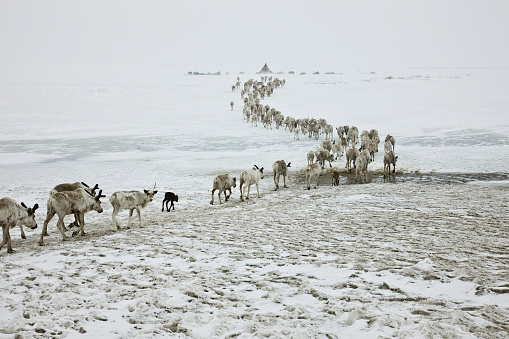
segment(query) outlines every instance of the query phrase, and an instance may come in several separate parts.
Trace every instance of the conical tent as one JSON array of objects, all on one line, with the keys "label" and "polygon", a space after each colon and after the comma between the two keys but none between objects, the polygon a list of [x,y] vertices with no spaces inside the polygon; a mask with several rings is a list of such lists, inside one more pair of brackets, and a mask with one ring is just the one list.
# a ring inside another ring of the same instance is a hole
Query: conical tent
[{"label": "conical tent", "polygon": [[258,73],[272,73],[272,72],[268,67],[266,63],[265,64],[263,67]]}]

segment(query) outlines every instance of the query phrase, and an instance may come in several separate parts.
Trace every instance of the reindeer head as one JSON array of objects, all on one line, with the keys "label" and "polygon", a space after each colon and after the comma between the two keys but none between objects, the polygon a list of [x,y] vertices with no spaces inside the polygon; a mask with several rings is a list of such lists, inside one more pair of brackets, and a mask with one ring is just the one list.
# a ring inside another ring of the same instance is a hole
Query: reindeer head
[{"label": "reindeer head", "polygon": [[105,195],[102,195],[102,190],[100,190],[98,194],[95,197],[92,193],[88,192],[94,199],[93,203],[91,205],[91,210],[93,210],[99,213],[102,213],[103,211],[103,207],[102,209],[100,198],[105,197]]},{"label": "reindeer head", "polygon": [[155,194],[159,191],[155,190],[144,190],[144,193],[147,195],[149,202],[152,202]]},{"label": "reindeer head", "polygon": [[21,222],[26,226],[32,229],[36,229],[37,228],[37,224],[35,220],[35,212],[39,207],[40,206],[36,203],[33,207],[34,208],[28,208],[22,201],[20,205],[26,209],[27,209],[27,216],[24,218],[22,218]]}]

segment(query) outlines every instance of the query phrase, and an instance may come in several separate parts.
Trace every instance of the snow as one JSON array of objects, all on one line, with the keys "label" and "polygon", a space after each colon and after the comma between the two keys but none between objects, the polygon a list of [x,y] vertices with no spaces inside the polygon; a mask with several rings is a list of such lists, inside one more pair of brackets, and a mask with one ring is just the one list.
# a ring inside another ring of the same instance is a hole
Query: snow
[{"label": "snow", "polygon": [[[368,70],[348,70],[317,74],[273,74],[287,83],[262,101],[287,116],[324,118],[333,125],[355,125],[361,130],[377,128],[382,139],[389,133],[396,138],[397,172],[391,182],[383,183],[381,151],[369,168],[369,184],[358,184],[353,175],[342,174],[339,187],[331,187],[328,173],[321,176],[318,188],[306,192],[303,171],[307,163],[306,153],[320,144],[302,135],[297,142],[289,131],[254,127],[243,120],[240,91],[230,91],[238,76],[243,82],[260,75],[221,71],[221,75],[191,75],[163,67],[149,75],[113,68],[108,73],[86,69],[71,79],[65,74],[0,79],[0,195],[42,206],[37,212],[38,230],[26,230],[27,240],[20,239],[19,227],[11,230],[14,254],[0,253],[0,270],[5,274],[0,299],[0,338],[25,337],[141,337],[246,338],[373,337],[508,337],[509,312],[507,238],[509,131],[509,70],[464,68]],[[159,192],[142,214],[145,226],[126,229],[127,211],[117,215],[123,229],[115,233],[111,226],[111,205],[105,197],[103,214],[87,213],[86,235],[63,243],[54,218],[49,225],[44,248],[37,245],[46,210],[47,193],[58,183],[77,181],[100,185],[106,195],[122,190],[158,188]],[[238,186],[224,205],[209,205],[212,182],[217,174],[229,173],[237,177],[255,164],[266,169],[260,188],[261,197],[240,203]],[[275,192],[270,165],[280,159],[293,162],[287,180],[289,187]],[[164,190],[180,195],[175,211],[161,213],[160,208]],[[332,164],[343,170],[344,158]]]}]

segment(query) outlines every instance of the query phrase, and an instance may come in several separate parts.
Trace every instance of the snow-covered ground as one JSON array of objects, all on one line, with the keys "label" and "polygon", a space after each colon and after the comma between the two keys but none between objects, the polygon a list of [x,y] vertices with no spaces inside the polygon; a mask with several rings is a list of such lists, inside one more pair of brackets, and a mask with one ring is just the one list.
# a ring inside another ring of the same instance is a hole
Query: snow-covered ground
[{"label": "snow-covered ground", "polygon": [[[15,254],[0,253],[0,267],[5,276],[0,302],[0,338],[21,337],[116,337],[189,336],[197,338],[222,337],[436,337],[508,337],[509,291],[507,232],[509,133],[509,69],[415,69],[344,71],[333,74],[301,74],[272,74],[286,80],[286,85],[261,102],[296,118],[307,117],[324,118],[333,125],[356,125],[360,130],[377,128],[382,139],[389,133],[396,138],[397,174],[390,183],[383,183],[381,153],[370,166],[369,184],[357,184],[352,175],[342,175],[339,187],[331,187],[327,172],[322,176],[319,188],[306,191],[302,174],[307,151],[316,149],[320,141],[301,136],[297,142],[288,131],[251,126],[243,120],[240,93],[230,91],[236,80],[259,79],[259,75],[233,72],[216,75],[191,76],[162,68],[147,75],[134,71],[131,77],[115,69],[70,76],[3,77],[0,82],[0,194],[28,204],[40,203],[37,220],[42,227],[48,191],[58,183],[81,181],[99,185],[108,197],[113,191],[154,188],[179,194],[175,212],[160,212],[161,194],[142,212],[146,227],[111,232],[111,204],[104,198],[105,214],[87,213],[86,237],[63,242],[52,219],[45,247],[37,246],[40,229],[26,232],[29,238],[21,241],[18,228],[11,230]],[[260,188],[261,198],[242,203],[237,188],[228,204],[209,206],[212,178],[225,172],[237,176],[255,164],[266,169]],[[274,193],[271,166],[279,158],[291,162],[289,188]],[[119,220],[125,226],[128,212],[121,212]],[[344,159],[332,164],[343,169]],[[232,112],[228,102],[236,102]]]}]

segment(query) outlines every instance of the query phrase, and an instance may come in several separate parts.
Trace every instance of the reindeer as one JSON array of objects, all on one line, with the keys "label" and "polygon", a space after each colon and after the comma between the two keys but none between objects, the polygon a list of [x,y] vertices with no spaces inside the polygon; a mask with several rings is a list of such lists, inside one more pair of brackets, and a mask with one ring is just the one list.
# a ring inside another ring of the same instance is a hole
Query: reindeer
[{"label": "reindeer", "polygon": [[85,189],[79,188],[79,189],[72,191],[57,192],[50,197],[47,202],[47,215],[43,225],[43,228],[39,242],[40,247],[45,245],[43,239],[47,232],[47,226],[55,214],[57,214],[59,218],[57,224],[57,226],[62,236],[64,242],[68,240],[68,238],[64,232],[64,224],[63,222],[65,215],[77,214],[80,228],[71,234],[74,238],[79,232],[83,236],[85,235],[84,228],[84,214],[93,210],[99,213],[103,213],[100,198],[106,196],[102,194],[102,190],[99,191],[98,195],[94,196]]},{"label": "reindeer", "polygon": [[259,180],[264,178],[263,172],[263,168],[258,168],[255,164],[254,166],[251,170],[243,171],[240,176],[240,186],[241,200],[244,201],[243,192],[242,187],[243,189],[243,185],[247,187],[248,191],[245,199],[249,199],[249,194],[251,185],[255,184],[256,186],[258,198],[260,198],[259,191]]}]

